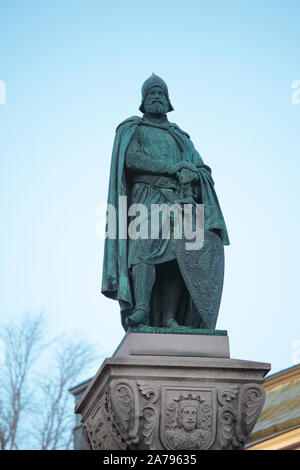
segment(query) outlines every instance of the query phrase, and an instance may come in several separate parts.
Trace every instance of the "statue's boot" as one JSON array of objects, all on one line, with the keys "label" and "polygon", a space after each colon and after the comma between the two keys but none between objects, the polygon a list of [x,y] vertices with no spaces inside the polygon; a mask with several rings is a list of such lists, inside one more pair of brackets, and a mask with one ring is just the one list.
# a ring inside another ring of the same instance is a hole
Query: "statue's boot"
[{"label": "statue's boot", "polygon": [[187,325],[180,325],[176,320],[176,313],[181,296],[183,293],[184,282],[178,266],[177,261],[174,260],[161,266],[160,269],[160,276],[158,281],[160,285],[161,289],[163,316],[161,326],[170,329],[186,329],[191,327]]},{"label": "statue's boot", "polygon": [[181,325],[173,318],[167,318],[163,320],[162,326],[165,327],[172,329],[182,329],[193,328],[190,326],[185,326]]},{"label": "statue's boot", "polygon": [[150,303],[152,290],[155,280],[155,266],[144,263],[136,264],[132,269],[132,276],[134,291],[135,303],[135,307],[133,313],[127,319],[127,326],[149,325],[150,321]]},{"label": "statue's boot", "polygon": [[150,321],[149,315],[149,311],[143,308],[135,308],[133,314],[131,315],[127,318],[127,322],[128,326],[130,326],[149,325],[149,319]]}]

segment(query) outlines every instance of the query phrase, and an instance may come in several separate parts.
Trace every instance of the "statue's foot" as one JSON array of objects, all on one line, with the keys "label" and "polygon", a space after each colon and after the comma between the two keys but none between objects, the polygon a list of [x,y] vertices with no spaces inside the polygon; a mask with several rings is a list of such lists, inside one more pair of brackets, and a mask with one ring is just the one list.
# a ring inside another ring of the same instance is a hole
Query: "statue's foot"
[{"label": "statue's foot", "polygon": [[136,309],[133,314],[128,317],[127,320],[127,325],[129,326],[148,325],[149,325],[149,313],[143,309]]},{"label": "statue's foot", "polygon": [[179,324],[175,319],[171,318],[172,319],[168,319],[163,322],[163,327],[166,327],[172,329],[183,329],[192,328],[189,326],[184,326]]}]

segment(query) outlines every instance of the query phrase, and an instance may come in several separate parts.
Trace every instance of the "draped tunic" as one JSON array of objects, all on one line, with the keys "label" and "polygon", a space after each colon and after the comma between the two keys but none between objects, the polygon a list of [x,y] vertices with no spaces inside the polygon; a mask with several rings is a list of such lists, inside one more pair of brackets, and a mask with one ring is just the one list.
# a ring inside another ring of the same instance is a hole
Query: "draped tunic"
[{"label": "draped tunic", "polygon": [[[168,188],[166,182],[170,181],[170,176],[167,171],[176,163],[182,160],[182,156],[181,151],[176,141],[167,130],[156,127],[146,126],[139,126],[134,135],[128,147],[126,154],[125,162],[129,172],[129,178],[134,173],[138,176],[134,179],[138,181],[133,183],[130,195],[130,204],[143,204],[147,211],[144,216],[139,217],[140,224],[146,227],[146,231],[147,239],[133,239],[129,238],[129,250],[128,263],[129,267],[138,263],[145,262],[151,264],[156,264],[172,260],[176,258],[175,250],[176,248],[174,236],[174,224],[173,220],[174,214],[171,213],[170,228],[170,233],[164,239],[162,236],[162,227],[163,219],[159,218],[159,227],[153,227],[156,221],[151,219],[151,205],[156,204],[160,205],[165,204],[170,206],[180,197],[179,190],[179,186],[171,184],[172,188]],[[147,175],[155,174],[157,178],[152,178],[151,184],[139,181],[138,175]],[[158,239],[151,239],[151,223],[153,231],[157,229]],[[163,174],[167,178],[160,178]]]}]

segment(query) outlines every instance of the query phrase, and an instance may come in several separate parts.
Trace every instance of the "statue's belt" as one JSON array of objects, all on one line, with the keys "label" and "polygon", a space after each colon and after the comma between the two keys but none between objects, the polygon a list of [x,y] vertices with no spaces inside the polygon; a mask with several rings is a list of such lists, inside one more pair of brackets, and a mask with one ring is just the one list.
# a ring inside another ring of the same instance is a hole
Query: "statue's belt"
[{"label": "statue's belt", "polygon": [[179,189],[179,185],[177,180],[175,177],[167,176],[146,175],[140,174],[136,174],[132,176],[132,182],[133,184],[138,183],[144,183],[161,188],[170,189],[175,189],[175,190]]}]

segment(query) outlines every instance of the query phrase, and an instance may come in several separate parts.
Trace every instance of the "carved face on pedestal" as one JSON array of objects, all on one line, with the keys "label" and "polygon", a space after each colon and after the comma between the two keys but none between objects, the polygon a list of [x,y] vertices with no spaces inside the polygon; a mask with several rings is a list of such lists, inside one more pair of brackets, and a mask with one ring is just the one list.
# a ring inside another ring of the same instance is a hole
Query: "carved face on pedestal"
[{"label": "carved face on pedestal", "polygon": [[188,432],[191,431],[195,429],[197,425],[197,418],[198,410],[193,406],[185,406],[181,411],[180,422],[181,420],[181,425],[184,429],[184,430]]},{"label": "carved face on pedestal", "polygon": [[166,96],[164,91],[161,87],[157,86],[153,86],[155,87],[150,88],[145,98],[144,104],[144,108],[146,112],[152,114],[161,115],[167,112],[169,108],[169,104]]}]

